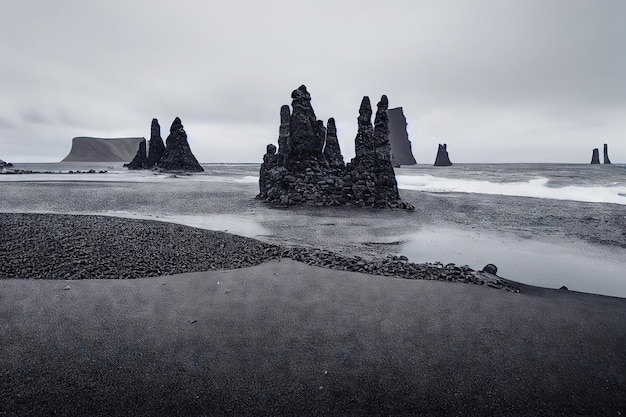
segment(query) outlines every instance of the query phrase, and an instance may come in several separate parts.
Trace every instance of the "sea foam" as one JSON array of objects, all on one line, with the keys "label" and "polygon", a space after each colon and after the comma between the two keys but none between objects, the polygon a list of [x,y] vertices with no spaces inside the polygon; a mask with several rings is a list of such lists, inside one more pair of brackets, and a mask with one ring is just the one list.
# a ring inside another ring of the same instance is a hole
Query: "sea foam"
[{"label": "sea foam", "polygon": [[520,182],[493,182],[481,180],[463,179],[439,177],[428,175],[397,175],[398,188],[403,189],[438,193],[453,192],[528,197],[586,202],[626,204],[626,187],[622,186],[603,187],[599,186],[574,186],[550,187],[548,178],[540,177]]}]

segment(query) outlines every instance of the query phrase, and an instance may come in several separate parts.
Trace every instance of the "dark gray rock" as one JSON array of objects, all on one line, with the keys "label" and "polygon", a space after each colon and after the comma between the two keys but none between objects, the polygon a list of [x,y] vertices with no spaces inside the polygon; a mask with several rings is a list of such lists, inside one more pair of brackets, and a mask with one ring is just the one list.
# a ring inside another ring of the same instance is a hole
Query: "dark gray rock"
[{"label": "dark gray rock", "polygon": [[598,148],[594,148],[592,152],[592,157],[591,164],[600,164],[599,153],[599,152]]},{"label": "dark gray rock", "polygon": [[6,162],[2,160],[0,160],[0,169],[8,168],[12,168],[14,164]]},{"label": "dark gray rock", "polygon": [[165,151],[165,145],[161,136],[160,130],[160,126],[157,119],[153,117],[151,124],[151,133],[148,150],[147,161],[147,168],[154,168],[158,164],[162,157]]},{"label": "dark gray rock", "polygon": [[408,137],[407,127],[407,123],[402,106],[388,110],[389,126],[389,141],[391,146],[392,164],[394,166],[407,165],[415,165],[416,161],[412,153],[411,142]]},{"label": "dark gray rock", "polygon": [[275,206],[287,206],[303,204],[317,206],[329,206],[348,205],[413,209],[400,200],[391,159],[391,147],[389,143],[389,125],[387,115],[388,100],[384,95],[379,103],[374,127],[371,122],[372,113],[369,98],[364,97],[358,116],[359,129],[355,142],[358,155],[346,166],[339,146],[334,118],[329,119],[327,128],[317,119],[310,103],[311,97],[304,85],[292,92],[292,110],[287,106],[281,106],[278,153],[273,145],[268,145],[260,171],[258,197]]},{"label": "dark gray rock", "polygon": [[323,154],[327,161],[330,168],[340,173],[345,170],[345,163],[340,148],[337,136],[335,122],[334,118],[329,118],[326,131],[326,139]]},{"label": "dark gray rock", "polygon": [[491,274],[496,275],[498,270],[495,264],[488,264],[483,267],[482,272],[488,273]]},{"label": "dark gray rock", "polygon": [[449,158],[448,152],[447,149],[447,144],[442,144],[444,145],[439,144],[435,162],[433,166],[451,166],[452,164]]},{"label": "dark gray rock", "polygon": [[169,135],[166,141],[166,148],[164,153],[156,167],[170,171],[185,171],[200,172],[204,171],[191,151],[187,140],[187,136],[180,119],[176,117],[171,126]]},{"label": "dark gray rock", "polygon": [[129,168],[127,169],[131,170],[146,169],[147,167],[146,141],[144,140],[139,143],[139,147],[137,152],[135,156],[131,162],[122,166]]},{"label": "dark gray rock", "polygon": [[611,162],[608,155],[608,144],[604,144],[604,148],[603,163],[606,164],[611,164]]}]

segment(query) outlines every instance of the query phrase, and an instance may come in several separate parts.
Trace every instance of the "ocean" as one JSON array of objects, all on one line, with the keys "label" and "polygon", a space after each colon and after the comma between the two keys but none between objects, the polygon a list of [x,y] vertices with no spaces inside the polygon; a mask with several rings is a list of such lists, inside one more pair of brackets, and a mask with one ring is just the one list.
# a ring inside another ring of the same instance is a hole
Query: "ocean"
[{"label": "ocean", "polygon": [[[533,285],[626,297],[626,165],[548,164],[456,164],[450,167],[419,165],[396,168],[396,177],[402,198],[417,206],[414,212],[345,208],[310,208],[274,209],[257,200],[259,164],[227,163],[202,164],[206,172],[188,175],[126,170],[121,163],[14,163],[14,169],[54,173],[44,174],[0,175],[0,212],[39,212],[112,215],[174,222],[253,237],[272,243],[307,245],[368,257],[401,254],[416,262],[450,262],[479,269],[489,262],[498,265],[500,276]],[[91,169],[107,173],[83,173]]]}]

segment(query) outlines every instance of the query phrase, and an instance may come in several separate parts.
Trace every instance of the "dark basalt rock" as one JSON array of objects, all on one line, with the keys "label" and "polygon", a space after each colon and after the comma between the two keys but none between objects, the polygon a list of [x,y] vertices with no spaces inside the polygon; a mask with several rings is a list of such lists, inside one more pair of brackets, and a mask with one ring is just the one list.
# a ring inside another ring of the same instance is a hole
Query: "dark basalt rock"
[{"label": "dark basalt rock", "polygon": [[200,172],[204,171],[191,151],[187,140],[187,136],[180,119],[176,117],[171,126],[169,135],[166,141],[166,148],[164,153],[156,167],[166,170],[175,171],[185,171]]},{"label": "dark basalt rock", "polygon": [[384,95],[379,103],[374,128],[371,122],[372,111],[368,97],[363,98],[358,118],[359,128],[355,141],[356,155],[349,164],[345,165],[338,141],[334,118],[329,119],[327,128],[317,119],[310,103],[311,97],[304,85],[292,92],[292,111],[286,106],[281,106],[278,153],[273,145],[268,145],[260,170],[259,187],[260,191],[257,197],[273,205],[283,207],[302,204],[318,206],[329,206],[348,205],[413,209],[411,205],[400,201],[391,159],[391,149],[388,138],[389,132],[387,113],[388,100]]},{"label": "dark basalt rock", "polygon": [[498,270],[495,264],[488,264],[483,267],[482,272],[488,273],[491,274],[496,275]]},{"label": "dark basalt rock", "polygon": [[604,148],[603,163],[606,164],[611,164],[611,162],[608,155],[608,144],[604,144]]},{"label": "dark basalt rock", "polygon": [[447,144],[442,144],[444,145],[439,144],[438,146],[438,150],[435,161],[434,166],[451,166],[452,164],[449,158],[448,152],[447,149]]},{"label": "dark basalt rock", "polygon": [[0,160],[0,169],[7,168],[12,168],[14,164],[6,162],[2,160]]},{"label": "dark basalt rock", "polygon": [[594,148],[592,152],[592,157],[591,164],[600,164],[599,153],[599,152],[598,148]]},{"label": "dark basalt rock", "polygon": [[415,165],[416,161],[412,153],[411,142],[408,137],[406,116],[403,113],[403,107],[398,107],[388,110],[389,124],[389,140],[391,147],[392,160],[391,161],[393,166],[408,165]]},{"label": "dark basalt rock", "polygon": [[131,162],[122,166],[129,168],[127,169],[131,170],[146,169],[147,167],[146,141],[144,140],[139,143],[139,147],[137,153]]},{"label": "dark basalt rock", "polygon": [[165,145],[161,137],[160,130],[160,126],[157,119],[153,117],[151,124],[151,133],[148,150],[147,163],[147,168],[153,168],[158,164],[162,157],[165,151]]}]

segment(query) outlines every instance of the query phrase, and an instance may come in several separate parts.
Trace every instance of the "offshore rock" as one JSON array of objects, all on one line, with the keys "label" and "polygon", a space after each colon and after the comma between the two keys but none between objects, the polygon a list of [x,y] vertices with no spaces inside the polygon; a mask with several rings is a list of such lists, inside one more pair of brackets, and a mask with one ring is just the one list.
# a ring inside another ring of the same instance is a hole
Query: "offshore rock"
[{"label": "offshore rock", "polygon": [[604,144],[604,148],[603,163],[606,164],[611,164],[611,162],[608,155],[608,144]]},{"label": "offshore rock", "polygon": [[158,164],[162,157],[165,151],[165,145],[161,137],[160,130],[160,126],[157,119],[153,117],[151,124],[151,133],[148,150],[147,161],[146,166],[150,169],[154,167]]},{"label": "offshore rock", "polygon": [[13,164],[12,163],[8,163],[0,159],[0,169],[5,168],[12,168],[13,166]]},{"label": "offshore rock", "polygon": [[434,166],[451,166],[452,164],[449,158],[448,152],[447,149],[447,144],[442,144],[444,145],[439,144],[438,146],[438,150],[435,161]]},{"label": "offshore rock", "polygon": [[131,170],[146,169],[147,167],[146,141],[144,140],[139,143],[139,147],[137,152],[135,156],[131,162],[122,166],[129,168],[127,169]]},{"label": "offshore rock", "polygon": [[598,148],[594,148],[592,152],[592,157],[591,164],[600,164],[599,153],[599,152]]},{"label": "offshore rock", "polygon": [[171,171],[185,171],[200,172],[204,171],[191,151],[187,139],[187,135],[180,120],[177,116],[171,125],[169,137],[166,140],[166,148],[164,153],[157,165],[158,168]]},{"label": "offshore rock", "polygon": [[411,142],[408,137],[406,116],[403,113],[403,107],[388,109],[389,127],[389,141],[391,146],[392,164],[394,166],[407,165],[415,165],[416,161],[412,153]]},{"label": "offshore rock", "polygon": [[311,97],[304,85],[292,92],[292,109],[285,105],[281,107],[278,151],[274,145],[269,144],[260,169],[259,184],[259,193],[257,197],[275,206],[285,207],[295,205],[330,206],[348,205],[413,209],[411,205],[400,201],[391,159],[391,149],[388,138],[389,132],[387,113],[388,102],[384,95],[379,104],[374,127],[371,122],[372,113],[369,98],[364,97],[358,116],[359,131],[355,140],[356,156],[349,164],[345,165],[338,141],[335,122],[331,117],[326,128],[321,120],[317,120],[310,103]]}]

